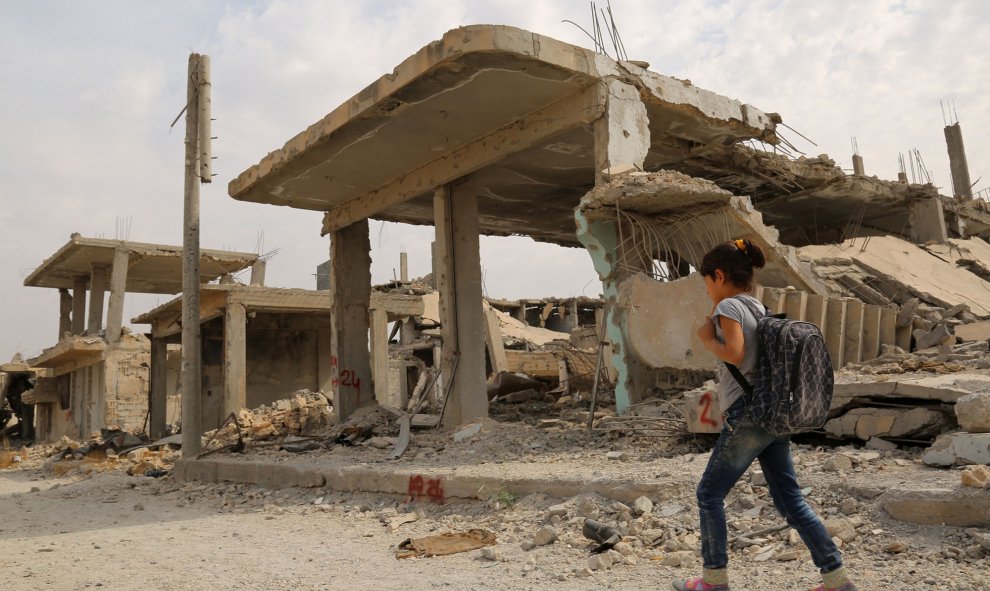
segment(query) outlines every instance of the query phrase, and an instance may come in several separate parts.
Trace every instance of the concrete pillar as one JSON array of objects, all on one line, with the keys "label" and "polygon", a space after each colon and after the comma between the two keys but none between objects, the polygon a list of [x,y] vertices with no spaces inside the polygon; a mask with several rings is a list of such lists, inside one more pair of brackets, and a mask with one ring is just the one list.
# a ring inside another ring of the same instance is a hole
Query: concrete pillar
[{"label": "concrete pillar", "polygon": [[330,327],[321,325],[318,331],[318,382],[320,391],[332,399],[333,386],[332,381],[336,376],[334,375],[331,361],[332,357],[331,348],[331,331]]},{"label": "concrete pillar", "polygon": [[946,244],[948,237],[942,202],[938,197],[909,201],[909,213],[910,235],[913,242],[923,244],[930,242]]},{"label": "concrete pillar", "polygon": [[225,311],[224,335],[224,417],[248,407],[247,398],[247,388],[246,329],[247,319],[245,307],[241,304],[229,301]]},{"label": "concrete pillar", "polygon": [[786,312],[787,294],[786,290],[779,288],[764,288],[763,292],[762,303],[769,309],[772,314],[777,314]]},{"label": "concrete pillar", "polygon": [[836,370],[840,368],[844,365],[844,351],[846,319],[847,300],[841,299],[829,299],[826,306],[827,307],[826,322],[827,328],[825,331],[826,345],[831,357],[833,366]]},{"label": "concrete pillar", "polygon": [[405,252],[400,252],[400,281],[405,283],[409,281],[408,272],[408,254]]},{"label": "concrete pillar", "polygon": [[252,266],[250,281],[250,285],[257,286],[265,286],[266,262],[267,261],[258,259]]},{"label": "concrete pillar", "polygon": [[520,306],[514,310],[515,318],[525,324],[528,324],[526,313],[526,304],[520,300]]},{"label": "concrete pillar", "polygon": [[98,334],[103,324],[104,298],[107,286],[107,267],[94,265],[92,269],[90,281],[90,295],[88,319],[86,333],[93,335]]},{"label": "concrete pillar", "polygon": [[892,306],[882,306],[880,313],[880,335],[879,339],[880,345],[896,345],[896,331],[897,309]]},{"label": "concrete pillar", "polygon": [[320,291],[330,290],[330,273],[331,261],[327,261],[317,266],[316,273],[316,289]]},{"label": "concrete pillar", "polygon": [[165,339],[152,337],[151,342],[150,361],[149,422],[149,436],[154,440],[164,437],[166,432],[167,394],[167,343]]},{"label": "concrete pillar", "polygon": [[862,342],[861,361],[868,361],[877,358],[880,352],[881,322],[881,312],[883,308],[877,305],[866,305],[864,309],[862,336]]},{"label": "concrete pillar", "polygon": [[107,327],[105,339],[108,343],[115,343],[119,341],[123,324],[124,307],[129,261],[129,251],[119,248],[115,252],[111,275],[109,300],[107,318]]},{"label": "concrete pillar", "polygon": [[865,171],[864,162],[862,156],[855,154],[852,157],[853,169],[855,175],[865,175]]},{"label": "concrete pillar", "polygon": [[845,331],[843,345],[843,359],[844,363],[859,363],[862,359],[864,316],[864,303],[859,300],[850,298],[847,302]]},{"label": "concrete pillar", "polygon": [[436,190],[434,197],[436,272],[435,278],[438,284],[443,341],[443,361],[441,370],[447,374],[448,392],[443,419],[444,425],[455,426],[467,421],[488,416],[488,401],[486,391],[485,336],[485,322],[482,305],[482,295],[477,194],[461,185],[459,189],[447,185]]},{"label": "concrete pillar", "polygon": [[788,320],[805,320],[807,315],[808,293],[801,291],[790,291],[785,293],[785,312]]},{"label": "concrete pillar", "polygon": [[331,382],[335,407],[335,419],[339,422],[346,420],[355,410],[374,402],[368,341],[369,337],[369,310],[371,287],[369,225],[366,219],[331,233],[331,264],[329,273],[331,298],[331,370],[334,376]]},{"label": "concrete pillar", "polygon": [[827,327],[826,317],[827,311],[827,301],[825,297],[817,294],[808,294],[806,302],[805,320],[818,326],[825,336]]},{"label": "concrete pillar", "polygon": [[909,325],[896,327],[895,332],[895,345],[906,352],[911,352],[912,334],[913,327],[910,323]]},{"label": "concrete pillar", "polygon": [[649,121],[645,105],[641,100],[639,90],[633,86],[615,79],[603,79],[600,83],[599,97],[605,105],[605,114],[594,123],[595,145],[596,185],[606,181],[605,172],[608,168],[623,165],[631,165],[642,169],[650,144]]},{"label": "concrete pillar", "polygon": [[389,393],[389,359],[388,336],[388,323],[387,314],[384,309],[371,309],[370,314],[370,340],[371,372],[375,398],[380,405],[393,406]]},{"label": "concrete pillar", "polygon": [[961,129],[958,122],[943,129],[947,145],[954,196],[963,199],[972,199],[972,184],[970,178]]},{"label": "concrete pillar", "polygon": [[86,299],[86,295],[88,283],[88,278],[84,276],[77,276],[74,280],[74,284],[72,298],[72,325],[71,330],[74,335],[82,335],[85,331]]},{"label": "concrete pillar", "polygon": [[904,183],[908,183],[908,177],[906,172],[898,172],[897,177],[898,182]]},{"label": "concrete pillar", "polygon": [[72,333],[72,319],[73,299],[68,290],[69,289],[59,289],[60,299],[59,332],[57,342],[61,340],[66,333]]}]

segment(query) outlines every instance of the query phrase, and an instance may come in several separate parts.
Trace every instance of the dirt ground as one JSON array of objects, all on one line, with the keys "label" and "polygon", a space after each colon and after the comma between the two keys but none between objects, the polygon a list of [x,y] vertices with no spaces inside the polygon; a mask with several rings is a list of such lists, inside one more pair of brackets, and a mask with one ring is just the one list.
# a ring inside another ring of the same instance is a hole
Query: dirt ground
[{"label": "dirt ground", "polygon": [[[0,584],[4,590],[118,589],[359,590],[462,589],[533,590],[667,589],[672,578],[692,576],[700,570],[693,484],[703,469],[708,453],[666,449],[661,455],[648,441],[582,437],[567,431],[556,434],[524,424],[490,425],[473,440],[454,444],[439,433],[409,455],[426,464],[480,454],[496,441],[537,472],[549,456],[557,472],[597,474],[626,473],[666,479],[679,485],[645,511],[591,494],[565,499],[533,495],[517,498],[509,491],[489,491],[482,500],[438,504],[378,495],[345,495],[318,489],[267,490],[252,485],[176,483],[172,477],[127,476],[121,463],[115,469],[84,474],[78,462],[60,477],[51,460],[34,459],[0,471]],[[795,445],[796,463],[810,502],[828,522],[843,529],[845,559],[861,590],[990,590],[990,559],[971,532],[956,528],[909,525],[889,519],[874,496],[888,487],[959,487],[959,471],[927,468],[917,461],[917,450],[883,452]],[[773,511],[766,489],[749,474],[727,499],[731,535],[751,538],[734,544],[730,557],[734,590],[809,589],[819,582],[808,552],[786,530],[768,534],[752,533],[782,523]],[[493,557],[478,550],[444,557],[396,559],[395,548],[405,538],[483,527],[497,536]],[[580,535],[584,517],[592,517],[619,528],[627,536],[610,569],[589,571],[590,543]],[[267,450],[284,461],[318,461],[321,454],[346,456],[350,461],[379,462],[384,451],[368,446],[332,454],[324,452],[297,455]],[[531,549],[535,535],[549,527],[557,540]],[[506,462],[478,463],[477,469],[505,470]],[[626,453],[621,460],[605,459],[607,450]],[[834,469],[840,452],[852,462]]]}]

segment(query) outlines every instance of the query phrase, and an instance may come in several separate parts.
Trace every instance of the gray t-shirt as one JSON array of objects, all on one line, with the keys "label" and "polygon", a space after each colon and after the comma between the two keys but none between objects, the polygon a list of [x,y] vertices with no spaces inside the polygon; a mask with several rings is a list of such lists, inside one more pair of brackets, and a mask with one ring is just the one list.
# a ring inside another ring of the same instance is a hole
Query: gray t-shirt
[{"label": "gray t-shirt", "polygon": [[[754,371],[758,356],[758,349],[756,337],[757,319],[749,308],[738,298],[746,298],[759,310],[764,310],[763,304],[751,296],[745,295],[723,299],[716,307],[713,315],[716,331],[716,336],[720,342],[725,343],[720,324],[720,316],[739,322],[742,327],[744,339],[744,359],[737,367],[746,379],[752,383]],[[735,379],[727,368],[725,363],[720,361],[718,365],[720,412],[724,414],[729,407],[746,393]]]}]

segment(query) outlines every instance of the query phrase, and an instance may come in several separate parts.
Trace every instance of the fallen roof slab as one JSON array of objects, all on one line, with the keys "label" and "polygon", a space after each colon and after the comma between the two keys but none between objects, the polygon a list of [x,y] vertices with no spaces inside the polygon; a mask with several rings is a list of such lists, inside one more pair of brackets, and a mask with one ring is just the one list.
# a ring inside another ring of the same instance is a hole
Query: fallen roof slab
[{"label": "fallen roof slab", "polygon": [[865,283],[891,282],[900,285],[916,297],[947,308],[960,304],[968,304],[972,312],[980,317],[990,315],[990,283],[957,264],[957,260],[971,256],[990,256],[990,246],[978,239],[950,241],[951,246],[935,246],[923,247],[892,236],[875,236],[868,238],[850,239],[840,244],[826,245],[810,245],[798,249],[798,257],[811,263],[817,274],[828,280],[833,291],[839,293],[847,291],[840,282],[841,276],[859,272]]},{"label": "fallen roof slab", "polygon": [[[747,197],[736,196],[709,181],[670,171],[661,171],[654,173],[632,172],[614,177],[605,184],[592,190],[581,200],[581,211],[588,220],[620,220],[627,229],[622,241],[626,248],[648,249],[645,255],[655,257],[662,251],[675,254],[697,268],[706,252],[719,243],[738,238],[747,238],[760,247],[766,255],[767,265],[756,273],[756,281],[761,285],[775,287],[791,286],[810,293],[826,293],[824,285],[812,272],[809,265],[796,259],[796,249],[780,243],[775,229],[764,224],[760,213],[755,210]],[[636,259],[635,255],[626,254],[625,259]],[[647,273],[650,269],[629,269]]]}]

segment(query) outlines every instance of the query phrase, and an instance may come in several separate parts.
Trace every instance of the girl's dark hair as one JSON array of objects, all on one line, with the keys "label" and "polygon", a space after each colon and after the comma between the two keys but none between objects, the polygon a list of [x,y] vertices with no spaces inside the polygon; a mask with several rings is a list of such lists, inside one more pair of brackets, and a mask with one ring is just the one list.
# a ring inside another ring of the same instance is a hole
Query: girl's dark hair
[{"label": "girl's dark hair", "polygon": [[715,277],[715,270],[721,270],[734,285],[747,291],[752,290],[754,268],[762,268],[767,261],[761,248],[748,240],[734,240],[717,245],[703,257],[699,271],[702,276]]}]

